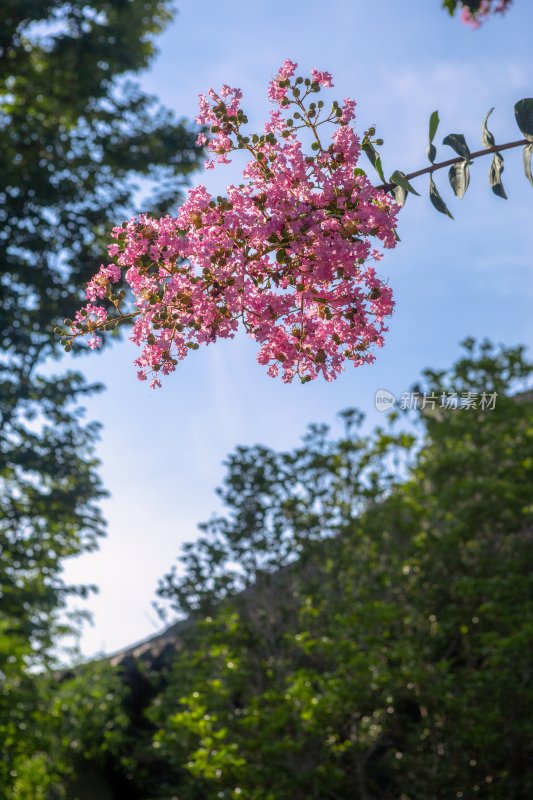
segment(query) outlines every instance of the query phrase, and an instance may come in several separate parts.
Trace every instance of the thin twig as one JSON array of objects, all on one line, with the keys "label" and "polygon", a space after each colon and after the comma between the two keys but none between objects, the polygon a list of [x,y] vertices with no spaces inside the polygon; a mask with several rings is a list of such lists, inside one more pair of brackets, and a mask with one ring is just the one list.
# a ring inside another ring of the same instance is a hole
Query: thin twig
[{"label": "thin twig", "polygon": [[[430,166],[408,174],[404,176],[409,181],[424,174],[430,174],[438,170],[461,162],[467,160],[470,161],[485,155],[525,145],[532,144],[528,139],[524,139],[501,145],[496,145],[473,153],[466,159],[462,155],[445,161],[430,165]],[[387,190],[393,189],[397,184],[393,182],[379,185],[375,188]]]}]

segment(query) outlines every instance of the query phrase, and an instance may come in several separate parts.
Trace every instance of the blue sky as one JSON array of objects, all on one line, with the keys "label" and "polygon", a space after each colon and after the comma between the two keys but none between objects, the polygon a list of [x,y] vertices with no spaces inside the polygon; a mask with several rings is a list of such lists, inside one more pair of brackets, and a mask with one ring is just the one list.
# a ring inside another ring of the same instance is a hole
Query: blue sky
[{"label": "blue sky", "polygon": [[[533,191],[523,176],[521,151],[507,153],[503,181],[510,199],[506,202],[494,196],[487,187],[488,160],[474,163],[470,189],[462,202],[453,198],[443,173],[436,180],[455,217],[455,223],[434,211],[426,196],[410,199],[399,220],[400,245],[384,257],[379,269],[394,289],[397,306],[385,344],[373,366],[347,370],[337,382],[287,385],[267,377],[255,359],[256,345],[242,337],[197,351],[155,392],[137,380],[133,364],[137,349],[127,341],[106,352],[75,361],[89,379],[103,380],[108,391],[88,403],[88,416],[105,424],[99,449],[103,479],[112,496],[102,505],[110,526],[99,552],[72,560],[64,569],[67,581],[95,583],[101,590],[89,603],[95,625],[86,628],[81,642],[85,655],[116,650],[156,632],[161,627],[151,606],[158,580],[174,564],[181,543],[195,537],[197,524],[218,508],[214,490],[223,478],[223,458],[238,444],[260,443],[281,449],[296,445],[308,422],[335,422],[336,412],[351,405],[363,409],[370,427],[380,419],[374,407],[375,391],[383,387],[398,395],[409,388],[425,366],[446,367],[458,356],[460,340],[471,335],[509,344],[532,343]],[[514,121],[513,104],[522,97],[533,97],[532,0],[517,0],[506,17],[494,19],[475,32],[441,11],[439,0],[346,0],[252,3],[225,0],[224,4],[181,0],[176,20],[159,40],[159,56],[140,82],[180,116],[195,117],[198,94],[223,83],[242,87],[251,127],[260,127],[269,108],[265,86],[286,57],[300,63],[299,75],[313,67],[333,72],[335,86],[330,99],[356,98],[360,132],[373,123],[384,140],[383,159],[387,174],[398,168],[407,172],[424,166],[429,114],[438,107],[441,119],[436,144],[449,132],[464,132],[472,150],[479,148],[483,115],[494,105],[491,128],[498,143],[521,138]],[[223,193],[226,184],[239,181],[235,165],[194,176],[193,184],[204,183],[215,193]],[[439,158],[452,157],[449,148],[439,146]],[[426,177],[415,184],[427,195]]]}]

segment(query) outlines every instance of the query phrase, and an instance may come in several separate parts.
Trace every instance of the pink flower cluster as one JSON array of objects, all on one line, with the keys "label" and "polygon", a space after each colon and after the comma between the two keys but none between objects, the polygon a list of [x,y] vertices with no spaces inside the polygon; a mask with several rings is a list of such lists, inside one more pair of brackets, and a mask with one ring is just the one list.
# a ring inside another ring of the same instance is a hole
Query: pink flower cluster
[{"label": "pink flower cluster", "polygon": [[479,0],[478,7],[474,9],[471,4],[463,3],[461,11],[461,21],[474,28],[479,28],[484,21],[489,17],[491,13],[504,13],[510,5],[513,0]]},{"label": "pink flower cluster", "polygon": [[[268,87],[268,96],[275,106],[262,134],[245,134],[246,115],[241,108],[242,92],[228,86],[200,98],[199,122],[211,135],[200,134],[199,139],[217,163],[227,163],[232,152],[243,149],[249,156],[241,184],[228,186],[226,197],[212,197],[203,185],[191,190],[176,215],[157,219],[144,214],[113,230],[114,243],[108,249],[114,263],[102,266],[87,286],[88,304],[81,309],[70,326],[69,345],[77,335],[89,335],[91,348],[99,345],[97,333],[134,319],[131,339],[143,349],[136,363],[141,380],[151,377],[151,386],[160,386],[159,376],[172,372],[189,351],[222,338],[234,337],[240,324],[259,345],[258,359],[272,377],[280,374],[287,383],[297,375],[304,383],[321,375],[329,381],[338,376],[347,360],[356,366],[374,361],[373,347],[382,346],[387,319],[393,310],[392,292],[374,269],[382,254],[376,245],[394,248],[397,207],[389,194],[375,188],[359,165],[360,141],[352,126],[355,102],[332,103],[329,111],[317,97],[322,88],[333,86],[330,73],[313,70],[309,78],[294,77],[297,65],[287,59]],[[106,298],[107,308],[95,303]],[[322,131],[331,132],[327,141]]]}]

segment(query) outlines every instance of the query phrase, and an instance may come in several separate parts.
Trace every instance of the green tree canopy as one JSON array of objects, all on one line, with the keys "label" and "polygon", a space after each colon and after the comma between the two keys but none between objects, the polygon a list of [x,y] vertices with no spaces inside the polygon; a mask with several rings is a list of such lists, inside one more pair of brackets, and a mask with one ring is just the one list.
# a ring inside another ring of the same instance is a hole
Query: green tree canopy
[{"label": "green tree canopy", "polygon": [[[533,454],[531,393],[514,395],[531,369],[520,348],[499,350],[466,342],[467,353],[448,371],[427,370],[422,391],[428,399],[420,417],[420,438],[384,429],[363,437],[354,424],[338,439],[324,427],[311,428],[305,447],[281,454],[264,448],[241,448],[229,459],[227,479],[222,494],[228,513],[207,523],[204,536],[184,551],[184,569],[168,576],[160,591],[180,609],[196,608],[197,624],[187,630],[168,687],[152,706],[157,754],[164,754],[175,771],[161,797],[172,788],[182,798],[255,798],[263,800],[344,798],[422,800],[426,798],[483,797],[492,800],[526,800],[533,790],[531,710],[532,696],[527,642],[531,640],[531,573]],[[441,409],[442,396],[474,400],[474,408]],[[269,553],[282,555],[273,563],[262,558],[265,541]],[[485,400],[497,393],[496,406],[488,409]],[[344,414],[345,422],[356,423],[357,415]],[[300,556],[291,565],[284,551]]]},{"label": "green tree canopy", "polygon": [[407,427],[394,416],[382,428],[363,434],[359,412],[343,412],[340,436],[324,425],[311,426],[301,446],[283,453],[261,446],[238,448],[229,458],[221,495],[226,510],[203,525],[199,540],[185,548],[181,567],[162,580],[160,598],[189,619],[174,632],[174,650],[163,658],[161,641],[153,641],[153,656],[141,662],[126,654],[118,673],[102,664],[66,679],[53,693],[47,734],[23,764],[27,775],[38,775],[49,752],[54,754],[57,792],[63,787],[68,800],[81,800],[80,779],[91,798],[210,800],[314,800],[447,800],[451,797],[491,800],[527,800],[533,792],[532,705],[529,647],[532,635],[533,395],[525,389],[532,369],[521,348],[499,348],[467,341],[465,354],[448,371],[427,370],[418,391],[425,399]]},{"label": "green tree canopy", "polygon": [[138,211],[138,185],[158,187],[145,210],[162,209],[178,201],[179,189],[199,160],[195,129],[180,121],[132,82],[133,75],[148,66],[154,53],[154,39],[171,17],[168,0],[71,0],[0,0],[0,173],[0,297],[2,336],[0,351],[0,745],[0,793],[3,797],[16,779],[18,754],[28,746],[32,726],[26,724],[34,701],[28,669],[44,664],[62,627],[58,624],[69,594],[87,592],[86,587],[66,587],[62,575],[63,559],[94,547],[105,526],[97,504],[103,493],[93,449],[99,426],[82,421],[79,401],[100,387],[88,386],[80,374],[70,371],[58,377],[38,369],[46,359],[57,354],[58,344],[53,329],[81,298],[84,283],[105,256],[106,236],[118,217]]}]

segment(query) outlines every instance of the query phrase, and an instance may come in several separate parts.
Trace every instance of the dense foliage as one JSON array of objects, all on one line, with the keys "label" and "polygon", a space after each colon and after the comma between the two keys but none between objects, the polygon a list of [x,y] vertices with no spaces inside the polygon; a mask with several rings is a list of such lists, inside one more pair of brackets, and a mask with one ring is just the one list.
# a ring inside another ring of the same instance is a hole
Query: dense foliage
[{"label": "dense foliage", "polygon": [[[90,732],[85,760],[75,753],[77,770],[91,766],[115,788],[109,798],[201,800],[209,798],[407,800],[470,798],[525,800],[532,795],[532,692],[528,645],[531,640],[531,572],[533,505],[533,405],[531,392],[522,391],[532,370],[520,348],[499,350],[467,341],[465,355],[447,372],[428,370],[424,376],[425,409],[416,415],[419,432],[400,432],[398,419],[366,436],[360,429],[362,418],[355,410],[342,413],[343,432],[337,437],[324,424],[311,427],[301,447],[282,453],[264,447],[238,448],[228,459],[226,480],[220,492],[227,511],[203,525],[201,537],[185,549],[182,567],[162,581],[159,598],[190,617],[167,668],[148,671],[140,665],[135,679],[128,665],[123,680],[138,692],[136,703],[113,696],[130,721],[109,715],[106,725],[82,724]],[[98,749],[108,725],[116,732],[112,753]],[[455,410],[439,407],[453,392],[469,401]],[[481,409],[483,393],[497,393],[496,405]],[[72,786],[67,797],[80,797]],[[69,763],[68,747],[61,756]]]},{"label": "dense foliage", "polygon": [[[427,371],[425,394],[498,392],[497,406],[493,411],[427,409],[423,414],[424,435],[419,450],[407,436],[378,430],[368,438],[349,426],[341,439],[331,439],[325,428],[313,428],[304,447],[286,455],[258,449],[242,451],[230,459],[228,480],[222,494],[230,514],[208,524],[206,534],[185,556],[185,577],[167,580],[163,591],[182,607],[210,605],[189,646],[176,664],[168,688],[152,712],[160,727],[155,742],[182,771],[180,798],[362,798],[482,797],[505,800],[530,797],[533,791],[531,705],[533,699],[527,642],[531,640],[531,556],[533,509],[533,404],[507,396],[512,382],[529,371],[518,349],[494,355],[488,346],[470,349],[449,373]],[[227,593],[221,576],[238,588],[254,583],[254,589],[212,608],[210,598]],[[302,554],[297,565],[285,566],[298,551]]]},{"label": "dense foliage", "polygon": [[53,377],[40,366],[58,350],[53,328],[80,297],[83,283],[99,265],[105,233],[118,214],[136,211],[134,178],[141,177],[145,183],[156,177],[166,190],[148,206],[162,212],[197,161],[196,135],[130,82],[131,75],[147,66],[154,51],[153,40],[170,16],[166,0],[106,0],[62,2],[55,0],[0,0],[0,173],[0,295],[2,330],[0,353],[0,687],[0,794],[4,798],[14,784],[22,798],[19,772],[36,725],[29,723],[34,709],[34,685],[27,671],[42,666],[63,628],[58,621],[70,594],[87,592],[86,588],[66,587],[61,572],[64,558],[94,547],[105,526],[97,505],[103,494],[93,450],[98,426],[82,422],[79,401],[99,387],[89,386],[76,371]]}]

